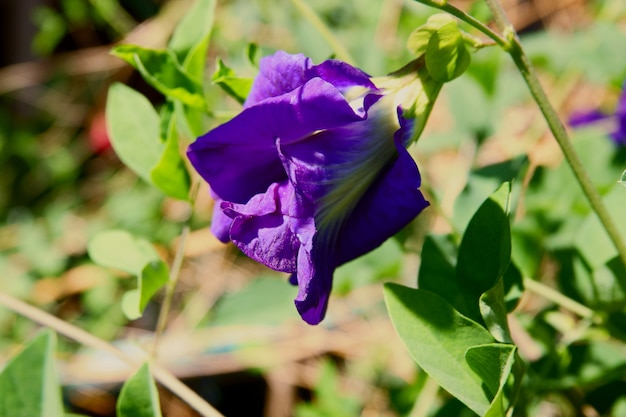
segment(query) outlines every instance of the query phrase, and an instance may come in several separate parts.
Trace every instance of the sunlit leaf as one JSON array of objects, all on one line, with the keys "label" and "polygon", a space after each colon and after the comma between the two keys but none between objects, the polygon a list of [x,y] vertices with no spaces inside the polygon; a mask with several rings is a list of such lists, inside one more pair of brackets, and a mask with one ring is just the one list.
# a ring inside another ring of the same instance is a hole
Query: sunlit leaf
[{"label": "sunlit leaf", "polygon": [[385,299],[392,322],[399,336],[415,361],[445,389],[460,400],[476,413],[482,415],[489,409],[491,401],[484,392],[482,379],[470,368],[465,359],[465,353],[469,347],[491,343],[494,341],[488,331],[478,324],[457,312],[450,304],[436,294],[418,289],[413,289],[388,282],[384,289]]},{"label": "sunlit leaf", "polygon": [[199,80],[192,78],[178,62],[175,53],[169,50],[153,50],[134,45],[125,44],[114,47],[111,53],[123,59],[139,71],[147,82],[167,97],[179,100],[189,106],[204,109],[206,105],[203,89]]},{"label": "sunlit leaf", "polygon": [[170,111],[161,119],[167,125],[165,128],[165,147],[159,161],[151,170],[150,175],[153,184],[167,195],[180,200],[188,200],[191,180],[187,169],[181,155],[178,143],[178,133],[176,129],[176,119]]},{"label": "sunlit leaf", "polygon": [[151,171],[161,158],[164,146],[160,138],[160,133],[159,129],[160,123],[158,114],[146,97],[131,88],[119,83],[114,83],[109,90],[106,108],[107,129],[114,149],[122,162],[147,182],[151,183]]},{"label": "sunlit leaf", "polygon": [[217,68],[212,77],[212,82],[219,86],[229,95],[235,99],[240,103],[244,102],[251,88],[253,80],[250,78],[245,78],[237,77],[234,71],[223,63],[221,59],[217,58]]},{"label": "sunlit leaf", "polygon": [[504,394],[504,388],[508,378],[511,373],[515,359],[516,346],[508,344],[487,344],[485,345],[470,347],[466,353],[466,359],[469,365],[480,377],[489,391],[490,395],[493,399],[488,410],[484,415],[486,417],[505,417],[508,406]]}]

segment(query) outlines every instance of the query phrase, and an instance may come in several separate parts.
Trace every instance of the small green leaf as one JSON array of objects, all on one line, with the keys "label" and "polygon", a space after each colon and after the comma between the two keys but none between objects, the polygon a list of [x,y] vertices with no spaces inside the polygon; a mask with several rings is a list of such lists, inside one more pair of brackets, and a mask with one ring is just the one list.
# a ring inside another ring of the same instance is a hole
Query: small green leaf
[{"label": "small green leaf", "polygon": [[36,335],[19,354],[10,359],[0,374],[0,416],[23,417],[64,417],[60,387],[54,361],[54,354],[56,347],[56,336],[51,330],[45,329]]},{"label": "small green leaf", "polygon": [[426,62],[426,66],[432,78],[440,82],[448,82],[460,76],[469,66],[471,59],[471,55],[467,49],[465,41],[462,33],[459,29],[456,21],[452,21],[441,26],[431,35],[425,52]]},{"label": "small green leaf", "polygon": [[620,183],[625,186],[626,186],[626,170],[624,170],[621,176],[619,183]]},{"label": "small green leaf", "polygon": [[505,403],[504,392],[504,388],[512,370],[515,359],[516,347],[508,344],[487,344],[479,346],[475,346],[468,349],[466,353],[466,358],[467,362],[471,368],[481,378],[488,390],[492,401],[487,411],[483,416],[490,417],[504,417],[508,407]]},{"label": "small green leaf", "polygon": [[466,294],[464,307],[459,311],[478,322],[482,321],[478,300],[483,293],[492,288],[503,275],[509,266],[511,253],[511,236],[509,220],[507,215],[510,192],[510,183],[505,183],[484,202],[472,218],[465,232],[459,250],[458,260],[456,268],[456,276],[459,288]]},{"label": "small green leaf", "polygon": [[151,182],[158,188],[168,196],[181,200],[188,200],[191,181],[185,164],[181,156],[178,141],[178,133],[176,129],[176,119],[170,111],[162,117],[163,122],[167,124],[165,135],[165,147],[158,163],[153,167],[150,173]]},{"label": "small green leaf", "polygon": [[253,67],[258,68],[259,64],[259,56],[260,50],[257,44],[253,43],[249,43],[246,50],[246,56],[248,61]]},{"label": "small green leaf", "polygon": [[143,179],[150,183],[152,168],[159,163],[164,145],[160,139],[159,128],[160,124],[158,115],[146,97],[134,90],[120,83],[115,83],[110,87],[106,106],[106,114],[107,128],[113,147],[121,161]]},{"label": "small green leaf", "polygon": [[151,85],[167,97],[179,100],[189,106],[204,109],[206,105],[202,86],[198,80],[190,76],[182,66],[178,63],[176,55],[171,50],[156,50],[144,48],[136,45],[119,45],[114,48],[111,53],[123,59],[139,71],[145,80]]},{"label": "small green leaf", "polygon": [[116,407],[118,417],[161,417],[161,413],[158,393],[156,385],[151,375],[148,365],[144,364],[131,378],[126,381],[121,390],[119,398]]},{"label": "small green leaf", "polygon": [[225,65],[219,57],[217,60],[217,68],[212,77],[212,82],[220,87],[229,95],[235,99],[240,103],[243,104],[252,86],[253,80],[250,78],[245,78],[237,77],[232,69]]},{"label": "small green leaf", "polygon": [[127,292],[123,297],[121,302],[122,310],[128,319],[134,320],[142,316],[142,314],[151,298],[168,282],[169,276],[168,266],[163,262],[159,260],[145,265],[141,273],[138,277],[138,288]]},{"label": "small green leaf", "polygon": [[169,276],[168,267],[160,258],[153,246],[146,240],[135,237],[123,230],[110,230],[98,234],[91,239],[88,245],[88,253],[92,260],[97,264],[121,270],[137,276],[138,282],[137,289],[127,292],[122,299],[122,309],[128,318],[132,320],[140,317],[148,302],[160,288],[168,282]]},{"label": "small green leaf", "polygon": [[419,366],[423,369],[445,389],[479,415],[483,415],[489,409],[491,400],[486,395],[482,387],[482,380],[469,366],[465,359],[467,349],[474,346],[493,343],[493,339],[487,330],[475,322],[460,314],[448,303],[436,294],[424,290],[408,288],[400,285],[389,283],[384,288],[385,301],[393,324],[403,343]]}]

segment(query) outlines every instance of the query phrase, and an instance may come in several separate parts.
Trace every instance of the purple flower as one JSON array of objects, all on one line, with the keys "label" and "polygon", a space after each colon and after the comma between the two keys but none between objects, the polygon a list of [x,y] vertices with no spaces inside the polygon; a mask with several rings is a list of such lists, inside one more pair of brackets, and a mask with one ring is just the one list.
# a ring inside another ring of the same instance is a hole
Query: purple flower
[{"label": "purple flower", "polygon": [[323,319],[331,290],[333,273],[336,267],[376,248],[415,218],[428,204],[419,190],[421,180],[416,164],[405,149],[413,132],[413,122],[403,118],[393,95],[377,87],[367,74],[341,61],[331,60],[315,65],[305,56],[278,52],[261,60],[259,73],[240,114],[197,139],[189,148],[188,156],[195,169],[209,184],[216,202],[211,229],[222,242],[231,241],[248,256],[275,270],[291,273],[290,281],[300,287],[294,303],[303,319],[310,324],[317,324]]},{"label": "purple flower", "polygon": [[598,110],[594,110],[586,112],[578,112],[571,115],[569,122],[570,126],[575,127],[580,127],[599,122],[610,122],[613,126],[610,133],[610,136],[616,144],[622,146],[626,145],[626,84],[624,84],[621,94],[619,98],[615,112],[612,114],[606,114]]}]

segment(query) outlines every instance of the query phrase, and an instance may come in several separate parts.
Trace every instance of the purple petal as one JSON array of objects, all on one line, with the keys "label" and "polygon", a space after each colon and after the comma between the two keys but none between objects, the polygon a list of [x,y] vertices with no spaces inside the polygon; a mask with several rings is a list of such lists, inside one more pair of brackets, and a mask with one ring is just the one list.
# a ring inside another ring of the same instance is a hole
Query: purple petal
[{"label": "purple petal", "polygon": [[[224,202],[221,206],[225,214],[233,219],[230,231],[230,236],[234,244],[242,250],[249,257],[275,270],[285,272],[295,272],[298,253],[303,240],[314,232],[312,212],[313,208],[308,208],[311,215],[300,218],[292,216],[296,196],[292,186],[287,180],[279,184],[271,184],[266,193],[255,195],[247,204],[236,204]],[[301,207],[303,213],[305,208]]]},{"label": "purple petal", "polygon": [[313,65],[310,59],[301,54],[293,55],[278,50],[274,55],[265,57],[260,61],[259,72],[255,80],[243,108],[254,105],[266,99],[288,93],[309,81],[318,77],[332,84],[337,88],[341,90],[356,86],[360,86],[376,90],[376,86],[371,81],[369,75],[358,69],[344,62],[336,60],[328,60],[318,65]]},{"label": "purple petal", "polygon": [[378,89],[372,82],[369,75],[359,69],[339,60],[328,60],[316,65],[306,71],[306,75],[311,78],[315,77],[319,77],[329,82],[339,89],[345,89],[356,86],[362,86],[374,90]]},{"label": "purple petal", "polygon": [[619,97],[615,113],[617,128],[615,131],[611,133],[611,137],[617,145],[626,145],[626,84],[624,84],[620,97]]},{"label": "purple petal", "polygon": [[223,211],[221,207],[223,200],[218,197],[214,196],[214,200],[213,213],[210,227],[211,231],[221,242],[226,243],[230,242],[230,229],[233,221],[231,217],[227,216]]},{"label": "purple petal", "polygon": [[335,87],[319,78],[315,78],[290,93],[266,100],[254,106],[246,108],[237,116],[230,121],[214,129],[197,139],[188,149],[188,156],[195,169],[210,185],[215,194],[225,200],[237,203],[245,203],[254,195],[264,192],[271,183],[283,181],[286,177],[276,149],[276,139],[280,138],[282,144],[287,144],[305,139],[318,130],[334,128],[362,119],[354,110]]},{"label": "purple petal", "polygon": [[590,111],[580,112],[575,112],[570,115],[569,121],[569,125],[575,128],[580,127],[594,123],[605,119],[611,117],[611,116],[603,113],[598,110],[594,110]]},{"label": "purple petal", "polygon": [[298,263],[297,282],[299,287],[299,291],[294,303],[303,320],[309,324],[314,325],[319,324],[323,319],[325,315],[329,298],[332,288],[332,277],[335,267],[335,263],[332,257],[331,248],[317,242],[317,235],[303,245],[298,255]]},{"label": "purple petal", "polygon": [[311,60],[302,54],[292,55],[278,50],[274,55],[268,56],[261,59],[259,65],[259,72],[253,83],[251,90],[244,105],[244,108],[254,105],[266,99],[274,97],[291,92],[302,85],[311,78],[304,73],[312,66]]},{"label": "purple petal", "polygon": [[337,264],[339,265],[354,259],[376,248],[411,222],[429,204],[418,189],[421,183],[421,178],[416,164],[402,144],[402,135],[397,133],[395,143],[399,156],[391,168],[366,193],[344,225],[339,237],[337,252]]}]

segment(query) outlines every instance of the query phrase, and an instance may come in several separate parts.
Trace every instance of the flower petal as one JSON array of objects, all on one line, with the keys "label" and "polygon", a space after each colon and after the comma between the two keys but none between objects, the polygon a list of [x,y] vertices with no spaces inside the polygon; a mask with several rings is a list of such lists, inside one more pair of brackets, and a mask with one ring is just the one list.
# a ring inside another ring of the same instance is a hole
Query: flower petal
[{"label": "flower petal", "polygon": [[332,288],[332,280],[335,267],[335,263],[329,255],[331,255],[330,248],[318,242],[317,235],[315,235],[303,243],[298,254],[297,275],[297,282],[299,290],[294,303],[303,320],[309,324],[313,325],[318,324],[322,321],[325,315],[329,298]]},{"label": "flower petal", "polygon": [[338,89],[343,90],[351,87],[362,86],[376,91],[376,87],[372,82],[368,74],[344,62],[337,60],[327,60],[318,65],[313,65],[310,59],[301,54],[291,55],[282,51],[278,51],[273,55],[262,58],[259,65],[259,71],[244,105],[244,108],[252,106],[266,99],[279,96],[290,92],[314,78],[320,78],[332,84]]},{"label": "flower petal", "polygon": [[420,191],[421,178],[416,164],[403,145],[402,130],[396,134],[395,143],[399,156],[390,169],[374,184],[370,188],[358,204],[351,215],[346,221],[340,233],[337,244],[337,266],[350,261],[376,248],[407,225],[425,208],[429,205]]},{"label": "flower petal", "polygon": [[[275,183],[270,186],[266,193],[255,195],[247,204],[235,204],[224,201],[221,206],[225,214],[233,219],[230,229],[230,236],[234,244],[244,252],[249,257],[275,270],[285,272],[295,272],[298,253],[303,240],[308,235],[313,219],[312,215],[308,217],[299,218],[291,216],[296,197],[292,186],[287,180],[279,184]],[[313,211],[312,206],[309,211]]]},{"label": "flower petal", "polygon": [[332,84],[339,89],[345,89],[357,86],[365,87],[374,90],[378,89],[371,80],[369,75],[361,70],[350,65],[342,61],[336,60],[327,60],[318,65],[313,66],[304,73],[310,78],[319,77]]},{"label": "flower petal", "polygon": [[615,113],[617,127],[615,131],[611,133],[612,139],[619,145],[626,145],[626,84],[624,84],[621,94],[618,101]]},{"label": "flower petal", "polygon": [[214,200],[213,213],[212,217],[210,231],[222,242],[227,244],[230,240],[230,230],[233,220],[233,219],[225,214],[224,213],[221,207],[223,200],[218,197],[214,196]]},{"label": "flower petal", "polygon": [[274,143],[278,137],[284,145],[305,139],[316,131],[345,125],[362,119],[333,85],[316,77],[289,93],[265,100],[257,105],[244,109],[241,113],[230,121],[214,129],[197,139],[188,149],[188,156],[195,169],[211,186],[214,193],[224,200],[245,204],[253,195],[264,192],[271,183],[283,181],[286,177]]},{"label": "flower petal", "polygon": [[592,111],[575,112],[570,115],[569,122],[570,127],[579,127],[594,123],[611,117],[611,116],[603,113],[598,110],[590,110]]},{"label": "flower petal", "polygon": [[244,104],[244,108],[254,105],[266,99],[288,93],[299,87],[308,81],[311,77],[304,72],[311,68],[312,64],[311,60],[302,54],[291,55],[278,50],[275,54],[262,58],[259,64],[259,72],[253,83],[251,90]]}]

